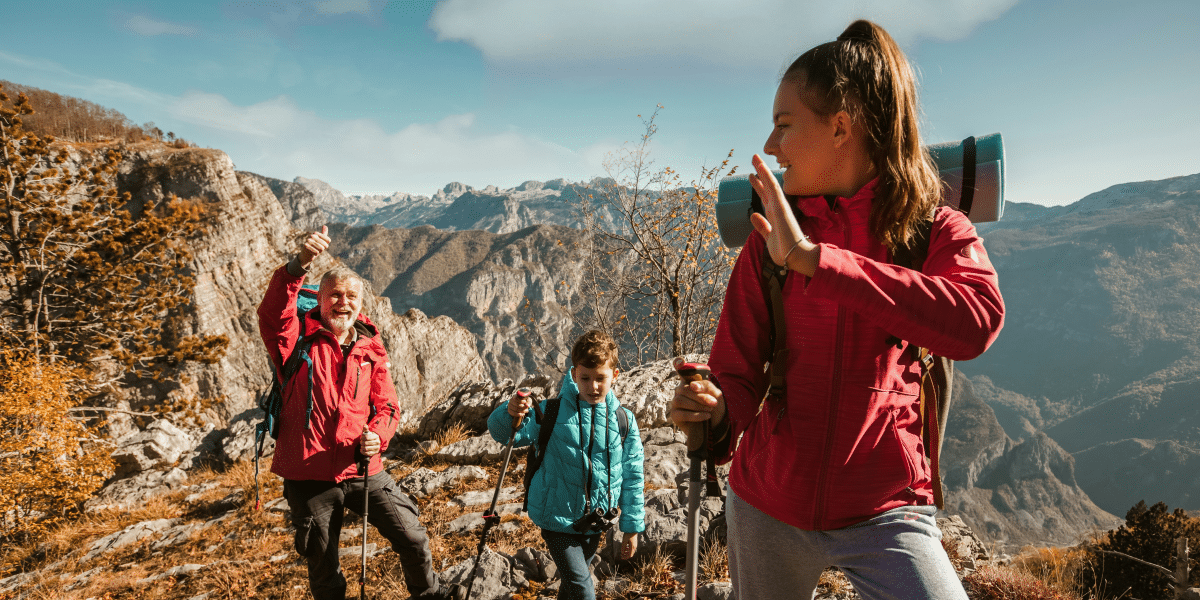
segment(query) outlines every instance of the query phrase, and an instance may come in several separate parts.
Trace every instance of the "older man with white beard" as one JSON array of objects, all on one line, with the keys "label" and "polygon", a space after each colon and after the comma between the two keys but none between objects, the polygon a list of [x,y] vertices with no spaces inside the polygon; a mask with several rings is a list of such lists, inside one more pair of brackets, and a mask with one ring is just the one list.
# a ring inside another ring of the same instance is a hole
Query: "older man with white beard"
[{"label": "older man with white beard", "polygon": [[[365,291],[363,280],[344,266],[330,270],[321,278],[317,308],[299,316],[295,305],[310,264],[330,246],[327,226],[305,239],[297,256],[276,270],[258,311],[260,332],[277,373],[284,373],[286,361],[298,366],[284,381],[281,423],[271,470],[284,479],[284,494],[291,511],[297,552],[306,558],[311,592],[317,600],[345,599],[346,581],[340,567],[338,542],[345,508],[360,511],[367,493],[369,521],[390,543],[400,557],[406,585],[413,598],[429,599],[453,598],[462,594],[462,586],[442,586],[433,568],[426,530],[418,521],[418,508],[411,498],[396,488],[390,475],[383,468],[380,456],[397,428],[400,413],[387,355],[374,324],[360,312]],[[365,480],[356,467],[361,460],[369,461]]]}]

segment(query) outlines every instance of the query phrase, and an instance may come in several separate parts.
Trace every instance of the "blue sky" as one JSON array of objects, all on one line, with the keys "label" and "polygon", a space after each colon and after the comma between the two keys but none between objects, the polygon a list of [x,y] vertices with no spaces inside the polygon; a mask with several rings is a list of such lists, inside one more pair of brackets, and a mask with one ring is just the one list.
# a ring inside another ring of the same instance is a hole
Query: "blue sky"
[{"label": "blue sky", "polygon": [[551,0],[165,2],[1,0],[6,27],[0,42],[0,78],[75,96],[119,110],[136,123],[150,122],[198,144],[227,151],[239,169],[287,180],[300,176],[321,179],[346,192],[407,192],[429,195],[449,182],[512,187],[526,180],[585,180],[605,174],[604,157],[642,134],[641,119],[662,103],[653,149],[656,165],[674,167],[688,180],[732,150],[742,173],[769,133],[771,105],[778,75],[790,60],[813,45],[835,38],[853,18],[872,18],[897,37],[919,72],[923,109],[922,135],[928,144],[999,131],[1005,136],[1008,200],[1060,206],[1112,184],[1200,173],[1200,3],[1196,0],[853,0],[822,2],[803,0],[612,0],[574,3]]}]

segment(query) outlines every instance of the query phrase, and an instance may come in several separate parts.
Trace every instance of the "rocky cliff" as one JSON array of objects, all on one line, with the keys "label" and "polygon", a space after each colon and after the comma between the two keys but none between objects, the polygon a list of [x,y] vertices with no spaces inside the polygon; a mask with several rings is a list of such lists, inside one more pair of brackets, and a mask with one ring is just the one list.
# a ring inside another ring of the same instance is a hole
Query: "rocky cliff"
[{"label": "rocky cliff", "polygon": [[397,311],[414,309],[451,318],[475,334],[476,348],[487,365],[489,376],[495,381],[520,378],[523,374],[554,372],[561,367],[573,341],[573,317],[580,302],[584,262],[591,247],[590,236],[577,229],[553,225],[540,225],[502,234],[476,230],[453,232],[426,226],[409,229],[391,229],[376,225],[362,228],[337,225],[331,230],[336,238],[329,250],[371,282],[376,293],[389,299]]},{"label": "rocky cliff", "polygon": [[1080,486],[1107,511],[1122,515],[1140,500],[1166,502],[1171,508],[1196,509],[1200,496],[1194,473],[1200,451],[1200,416],[1195,399],[1200,380],[1200,180],[1200,174],[1155,181],[1121,184],[1088,196],[1069,206],[1051,208],[1011,203],[1001,222],[979,227],[999,275],[1007,309],[1005,329],[987,354],[962,366],[996,410],[1010,437],[1024,440],[1040,429],[1075,456]]},{"label": "rocky cliff", "polygon": [[[195,299],[189,310],[192,332],[227,335],[231,341],[225,357],[215,365],[187,365],[188,382],[182,390],[142,390],[135,393],[160,397],[181,394],[220,400],[217,410],[208,416],[220,424],[252,407],[256,397],[269,383],[270,369],[258,335],[255,310],[272,272],[292,255],[304,233],[293,225],[293,218],[310,225],[313,213],[310,197],[282,185],[282,196],[292,201],[288,207],[279,201],[268,179],[235,171],[229,157],[218,150],[171,148],[157,144],[137,146],[121,168],[117,187],[131,193],[136,202],[171,195],[202,200],[215,209],[208,234],[194,243],[192,268],[195,278]],[[388,300],[371,294],[364,304],[364,312],[378,323],[393,364],[396,387],[404,409],[414,415],[445,397],[459,381],[483,376],[484,369],[470,333],[444,317],[430,319],[416,310],[397,316]],[[313,268],[318,273],[333,265],[336,258],[324,255]]]},{"label": "rocky cliff", "polygon": [[955,382],[954,394],[943,447],[942,464],[946,513],[959,516],[982,538],[1010,553],[1025,545],[1072,545],[1084,540],[1095,531],[1105,531],[1120,525],[1122,520],[1097,506],[1077,482],[1074,457],[1044,433],[1038,431],[1019,443],[1006,435],[994,411],[974,393],[972,384],[959,372]]}]

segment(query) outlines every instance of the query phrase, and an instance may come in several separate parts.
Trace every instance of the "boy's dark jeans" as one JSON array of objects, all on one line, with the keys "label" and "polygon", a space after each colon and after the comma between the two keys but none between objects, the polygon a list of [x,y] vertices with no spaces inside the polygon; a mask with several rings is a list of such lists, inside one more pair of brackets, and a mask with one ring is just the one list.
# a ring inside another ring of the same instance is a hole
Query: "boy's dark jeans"
[{"label": "boy's dark jeans", "polygon": [[561,583],[557,598],[564,600],[595,600],[595,591],[589,564],[595,554],[601,538],[602,533],[582,534],[568,534],[542,529],[542,536],[555,563]]},{"label": "boy's dark jeans", "polygon": [[[304,480],[284,480],[284,496],[288,502],[295,531],[295,546],[298,553],[307,559],[310,589],[316,600],[334,599],[344,600],[347,583],[340,567],[338,544],[345,508],[361,514],[364,490],[362,478],[353,478],[339,482]],[[394,481],[386,471],[370,476],[369,522],[392,544],[393,550],[399,554],[407,588],[413,598],[429,598],[437,596],[439,585],[438,577],[433,568],[426,530],[419,522],[417,506],[408,496],[395,488]]]}]

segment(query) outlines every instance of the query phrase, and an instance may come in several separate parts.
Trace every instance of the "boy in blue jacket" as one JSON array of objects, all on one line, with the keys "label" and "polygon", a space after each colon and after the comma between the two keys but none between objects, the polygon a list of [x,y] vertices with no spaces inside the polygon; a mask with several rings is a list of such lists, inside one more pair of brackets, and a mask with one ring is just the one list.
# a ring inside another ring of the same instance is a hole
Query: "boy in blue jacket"
[{"label": "boy in blue jacket", "polygon": [[[629,560],[637,550],[638,534],[644,530],[643,449],[633,413],[620,406],[610,388],[617,375],[617,346],[610,336],[600,331],[589,331],[577,341],[571,353],[573,367],[564,378],[559,395],[559,409],[555,422],[538,424],[533,418],[526,418],[533,401],[516,396],[490,414],[488,425],[492,437],[501,443],[508,443],[516,417],[523,418],[515,436],[514,447],[537,443],[541,426],[553,427],[544,458],[527,489],[529,517],[541,530],[562,582],[557,598],[571,600],[594,600],[595,596],[589,565],[604,532],[617,520],[623,534],[620,557]],[[622,441],[618,411],[625,411],[629,431]]]}]

